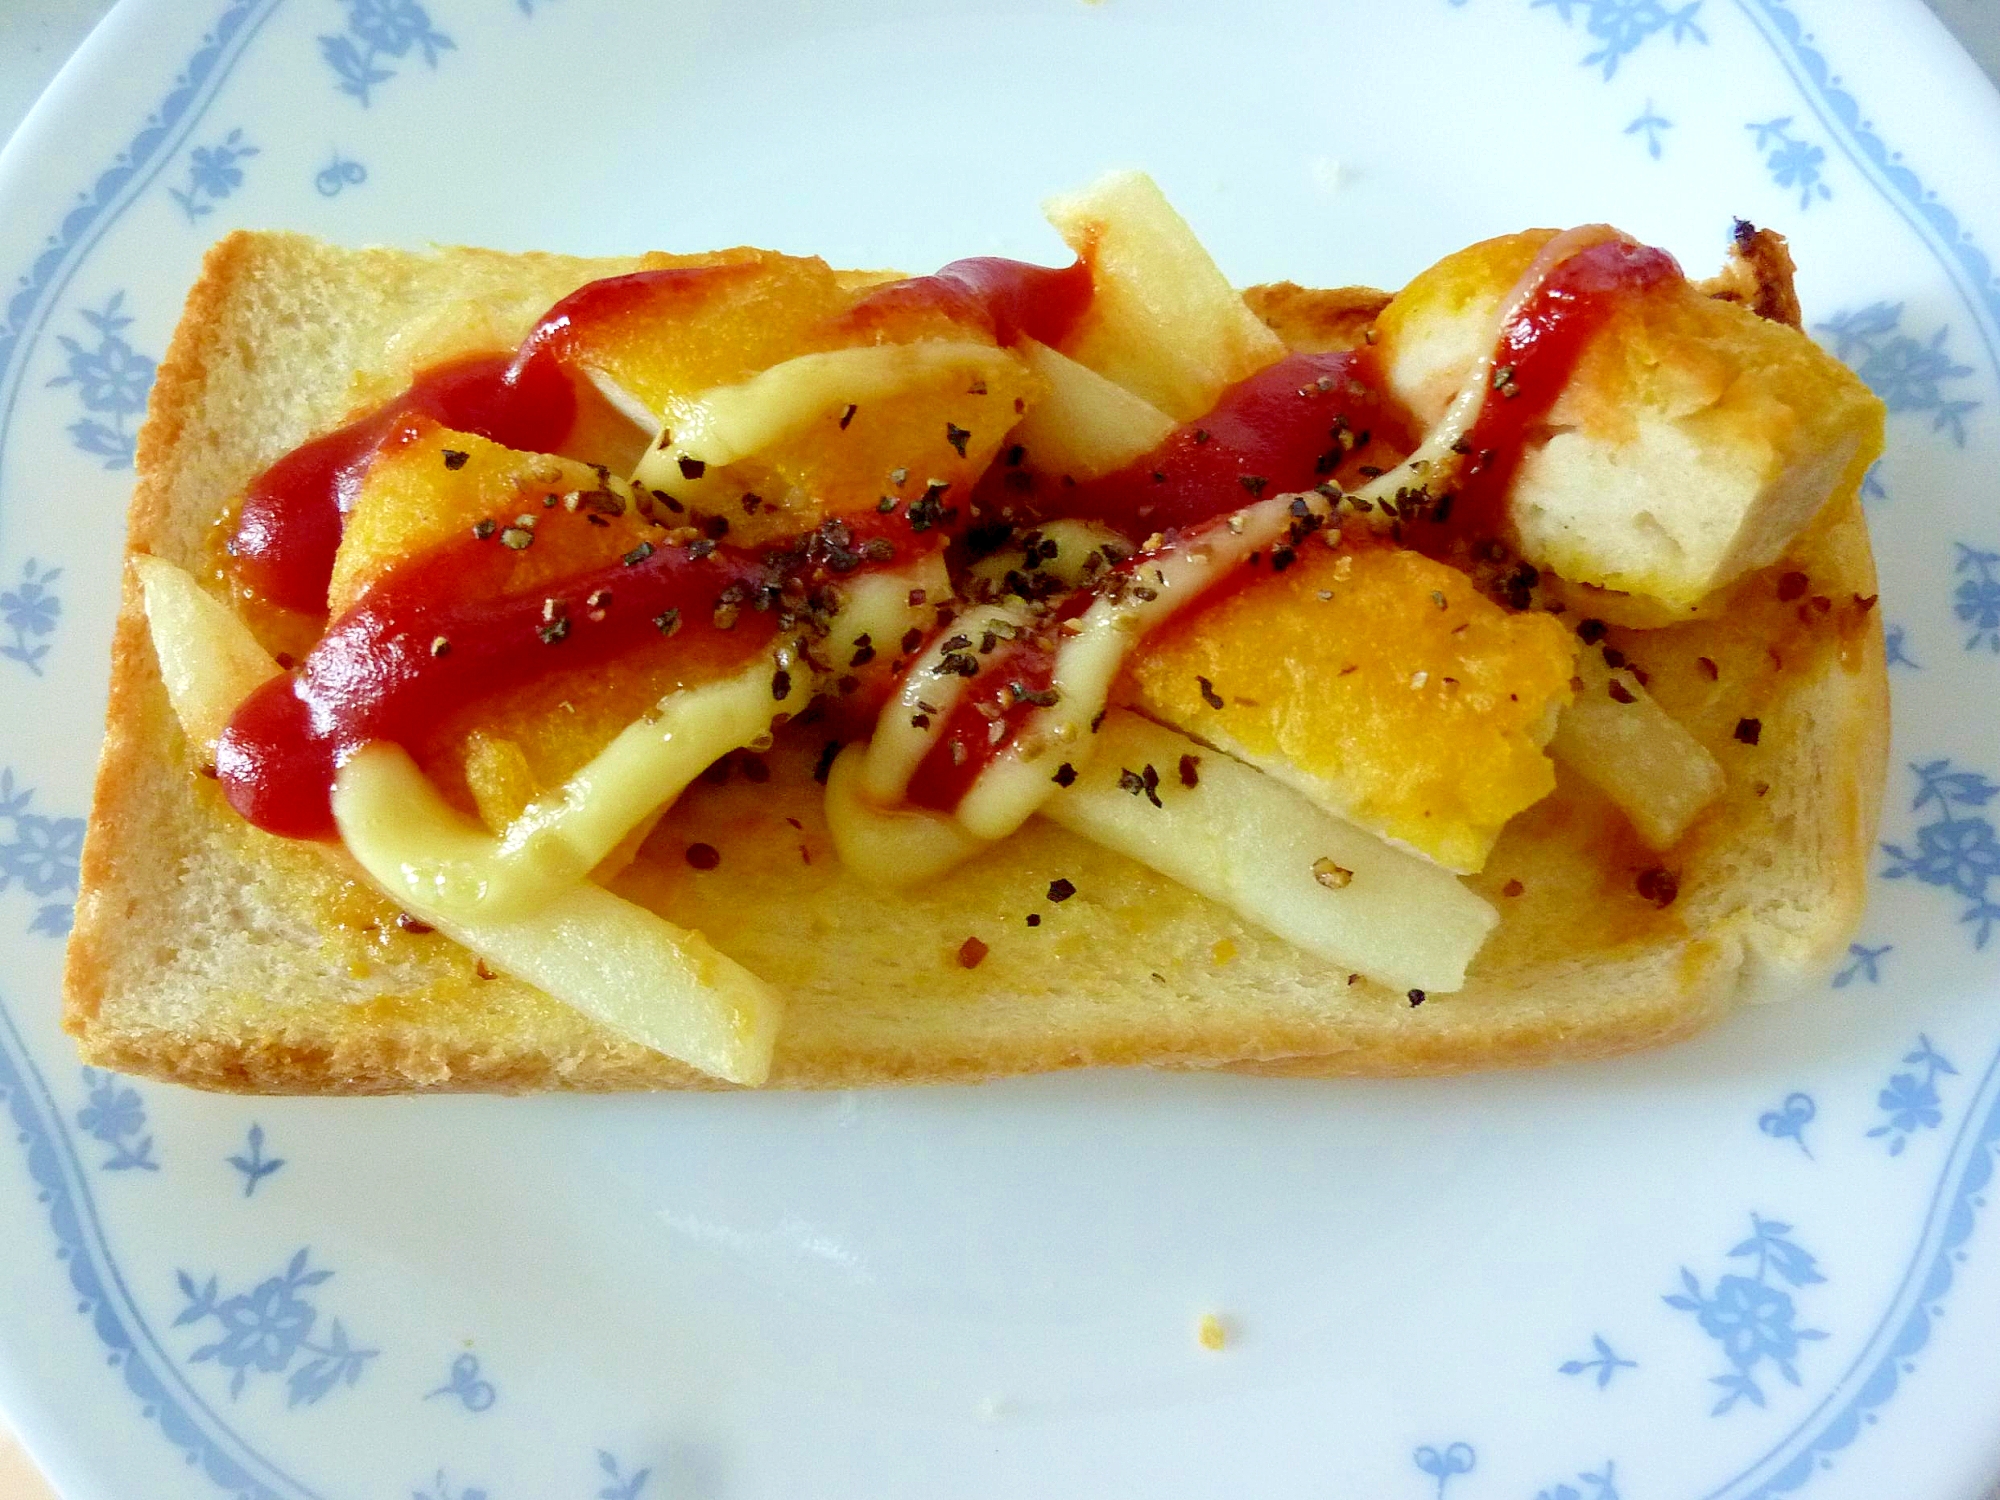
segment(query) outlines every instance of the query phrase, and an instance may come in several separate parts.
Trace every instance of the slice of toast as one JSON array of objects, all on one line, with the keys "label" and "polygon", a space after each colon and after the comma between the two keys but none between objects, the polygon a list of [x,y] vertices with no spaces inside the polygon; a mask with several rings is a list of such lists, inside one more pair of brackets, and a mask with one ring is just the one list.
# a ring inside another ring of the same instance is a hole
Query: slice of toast
[{"label": "slice of toast", "polygon": [[[1838,496],[1775,566],[1744,580],[1722,618],[1609,637],[1649,674],[1651,692],[1719,758],[1729,778],[1723,800],[1670,852],[1647,852],[1606,802],[1573,778],[1509,826],[1476,886],[1504,915],[1463,990],[1416,1003],[1305,955],[1178,885],[1039,819],[971,864],[915,893],[885,894],[861,883],[833,856],[812,771],[821,743],[802,727],[769,756],[770,779],[699,783],[664,819],[616,889],[707,937],[788,996],[770,1084],[808,1087],[967,1080],[1086,1065],[1237,1066],[1294,1073],[1405,1074],[1541,1063],[1624,1052],[1693,1033],[1754,993],[1767,976],[1796,979],[1833,960],[1859,916],[1886,752],[1886,685],[1872,559],[1855,497]],[[68,958],[65,1023],[92,1064],[216,1089],[298,1093],[702,1087],[713,1081],[609,1033],[436,935],[399,926],[395,907],[340,875],[310,847],[262,834],[231,813],[169,709],[130,570],[114,639],[108,724]],[[285,234],[235,234],[212,250],[163,364],[141,439],[127,550],[167,558],[223,593],[215,537],[232,496],[276,456],[397,388],[416,366],[470,348],[504,348],[568,290],[637,263],[469,251],[343,251]],[[683,855],[697,841],[721,852],[719,867],[697,871]],[[987,945],[976,968],[960,961],[968,936]]]}]

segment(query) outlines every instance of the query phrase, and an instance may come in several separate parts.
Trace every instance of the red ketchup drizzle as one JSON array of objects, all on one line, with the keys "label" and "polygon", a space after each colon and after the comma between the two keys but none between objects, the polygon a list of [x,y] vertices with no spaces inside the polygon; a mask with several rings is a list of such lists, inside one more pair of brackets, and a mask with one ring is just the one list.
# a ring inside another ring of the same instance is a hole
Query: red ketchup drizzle
[{"label": "red ketchup drizzle", "polygon": [[[1054,646],[1040,642],[1008,642],[986,657],[973,654],[981,669],[949,711],[943,730],[913,773],[906,799],[915,806],[946,812],[954,810],[982,772],[1012,741],[1036,706],[1021,693],[1043,693],[1051,684],[1055,662]],[[996,738],[992,725],[1004,726]]]},{"label": "red ketchup drizzle", "polygon": [[1586,247],[1557,264],[1504,323],[1492,362],[1497,382],[1503,370],[1512,378],[1487,389],[1478,415],[1463,441],[1473,456],[1458,480],[1451,510],[1442,524],[1452,533],[1484,539],[1504,531],[1506,497],[1532,428],[1544,420],[1568,383],[1586,346],[1621,303],[1656,286],[1681,281],[1683,274],[1675,259],[1663,250],[1625,240],[1609,240]]},{"label": "red ketchup drizzle", "polygon": [[285,455],[250,483],[229,548],[239,579],[270,603],[305,612],[322,613],[343,523],[379,445],[401,415],[427,414],[444,426],[527,451],[553,451],[561,445],[574,420],[577,399],[569,377],[556,360],[534,348],[531,342],[519,355],[483,355],[452,361],[421,373],[406,392],[384,406]]},{"label": "red ketchup drizzle", "polygon": [[1388,467],[1407,446],[1406,420],[1396,405],[1379,392],[1365,349],[1335,353],[1291,355],[1225,390],[1210,413],[1173,431],[1156,449],[1116,471],[1075,484],[1053,482],[1022,469],[997,466],[983,479],[977,500],[989,511],[1024,502],[1041,518],[1076,517],[1099,521],[1133,537],[1194,525],[1234,511],[1262,496],[1309,489],[1353,468],[1342,434],[1352,440],[1358,460]]},{"label": "red ketchup drizzle", "polygon": [[[333,623],[296,673],[267,682],[238,708],[217,745],[216,768],[231,806],[265,831],[293,838],[334,838],[331,792],[336,769],[355,750],[372,739],[411,744],[452,713],[499,689],[518,687],[556,670],[594,665],[662,634],[655,617],[677,609],[682,633],[715,634],[714,611],[723,588],[762,576],[754,554],[722,547],[699,559],[687,547],[664,546],[636,565],[611,564],[531,591],[472,600],[459,596],[472,552],[485,543],[455,542],[399,570]],[[731,631],[746,657],[775,633],[774,617],[745,608]],[[544,610],[550,597],[564,601],[563,625],[552,625]],[[585,600],[601,589],[611,595],[599,618]],[[433,654],[439,639],[449,643],[444,655]]]},{"label": "red ketchup drizzle", "polygon": [[872,311],[900,308],[937,311],[955,320],[988,325],[998,343],[1009,346],[1025,336],[1047,343],[1057,343],[1069,332],[1090,303],[1093,286],[1089,265],[1081,261],[1059,270],[999,257],[975,257],[952,262],[933,274],[885,284],[869,292],[848,316],[863,321]]}]

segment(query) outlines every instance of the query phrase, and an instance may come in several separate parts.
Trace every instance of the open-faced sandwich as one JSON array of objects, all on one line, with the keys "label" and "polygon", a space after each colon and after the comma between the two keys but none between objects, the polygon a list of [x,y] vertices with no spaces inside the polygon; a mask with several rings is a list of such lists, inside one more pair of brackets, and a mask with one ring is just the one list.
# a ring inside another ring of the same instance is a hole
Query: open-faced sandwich
[{"label": "open-faced sandwich", "polygon": [[1670,256],[1603,225],[1505,235],[1448,256],[1397,292],[1232,286],[1148,178],[1123,174],[1050,206],[1074,265],[971,259],[913,279],[752,249],[620,259],[334,248],[293,235],[236,233],[211,251],[161,370],[141,442],[108,720],[67,975],[67,1022],[90,1062],[213,1088],[296,1092],[873,1084],[1119,1063],[1317,1073],[1419,1073],[1602,1055],[1690,1034],[1774,975],[1805,975],[1844,945],[1859,910],[1887,735],[1881,635],[1857,487],[1882,444],[1881,404],[1802,333],[1783,240],[1740,223],[1722,275],[1693,283]]}]

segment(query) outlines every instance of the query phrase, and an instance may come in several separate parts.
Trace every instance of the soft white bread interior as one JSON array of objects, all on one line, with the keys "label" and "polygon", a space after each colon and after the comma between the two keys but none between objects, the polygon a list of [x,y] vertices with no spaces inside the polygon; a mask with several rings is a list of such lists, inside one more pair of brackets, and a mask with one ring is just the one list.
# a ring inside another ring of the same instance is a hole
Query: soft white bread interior
[{"label": "soft white bread interior", "polygon": [[[1858,377],[1779,323],[1678,279],[1628,299],[1588,342],[1573,378],[1526,449],[1509,491],[1508,518],[1521,555],[1569,580],[1648,596],[1687,610],[1745,573],[1772,563],[1798,528],[1830,498],[1853,489],[1881,447],[1882,408]],[[1505,299],[1554,232],[1534,231],[1482,242],[1446,258],[1415,278],[1379,315],[1379,351],[1393,391],[1426,423],[1433,423],[1493,349],[1493,327]]]},{"label": "soft white bread interior", "polygon": [[[1651,693],[1712,752],[1727,778],[1722,798],[1667,852],[1648,851],[1603,796],[1570,778],[1505,829],[1473,887],[1503,914],[1462,991],[1416,1003],[1313,959],[1144,867],[1037,819],[971,864],[913,893],[883,894],[859,882],[834,858],[813,773],[823,737],[800,725],[769,756],[770,779],[699,783],[661,823],[615,889],[707,939],[786,995],[771,1084],[801,1087],[980,1078],[1081,1065],[1254,1066],[1319,1073],[1437,1072],[1605,1055],[1689,1034],[1729,1010],[1756,969],[1800,975],[1831,959],[1858,915],[1886,745],[1885,685],[1868,541],[1851,489],[1837,495],[1774,567],[1745,575],[1721,618],[1606,638],[1648,673]],[[69,956],[65,1020],[91,1063],[217,1089],[315,1093],[709,1086],[689,1069],[612,1035],[512,977],[492,974],[443,936],[399,926],[394,906],[338,874],[314,849],[261,834],[233,815],[171,710],[145,626],[140,584],[129,570],[114,645],[108,725]],[[128,549],[185,567],[222,597],[217,520],[254,472],[454,348],[504,345],[569,289],[635,263],[453,251],[340,251],[293,236],[237,234],[212,251],[162,369],[142,438]],[[697,841],[720,852],[716,869],[696,869],[682,856]],[[986,945],[982,962],[964,966],[967,937]],[[1735,733],[1752,716],[1762,728],[1754,746]]]}]

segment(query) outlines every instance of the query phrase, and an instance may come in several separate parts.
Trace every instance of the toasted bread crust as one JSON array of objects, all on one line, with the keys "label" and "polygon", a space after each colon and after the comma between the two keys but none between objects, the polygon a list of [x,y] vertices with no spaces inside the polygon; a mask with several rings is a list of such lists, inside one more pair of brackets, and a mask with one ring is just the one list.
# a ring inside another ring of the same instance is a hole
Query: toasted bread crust
[{"label": "toasted bread crust", "polygon": [[[1689,1036],[1730,1011],[1759,969],[1797,977],[1833,961],[1859,916],[1886,755],[1886,683],[1879,618],[1847,600],[1875,592],[1865,530],[1851,496],[1833,504],[1786,558],[1848,612],[1838,633],[1802,633],[1782,669],[1751,670],[1772,625],[1762,615],[1642,634],[1657,693],[1726,764],[1730,791],[1674,852],[1683,895],[1665,912],[1634,900],[1618,819],[1571,782],[1509,829],[1479,885],[1506,916],[1464,991],[1419,1006],[1308,959],[1184,889],[1040,821],[919,897],[887,898],[863,888],[831,858],[806,745],[774,755],[769,785],[701,788],[675,809],[619,889],[707,935],[791,996],[771,1083],[792,1088],[971,1080],[1081,1066],[1144,1065],[1318,1075],[1438,1073],[1606,1056]],[[90,1063],[219,1090],[284,1094],[712,1087],[689,1069],[613,1037],[510,977],[482,978],[462,949],[394,931],[393,907],[352,886],[309,848],[268,837],[238,821],[200,769],[165,700],[136,589],[128,579],[114,638],[108,721],[68,962],[64,1019]],[[349,370],[389,382],[407,372],[381,368],[385,329],[512,282],[523,308],[631,264],[481,253],[338,252],[287,236],[236,234],[212,250],[163,364],[141,440],[128,546],[200,571],[216,516],[256,470],[354,405]],[[1021,921],[1057,874],[1082,893],[1030,934]],[[726,850],[718,877],[692,875],[677,854],[697,837]],[[975,972],[951,961],[969,930],[986,935],[994,952]],[[1754,760],[1728,734],[1736,716],[1756,713],[1765,728]],[[1693,663],[1720,652],[1730,665],[1722,690],[1706,689]],[[309,321],[328,306],[352,310],[332,333]]]}]

